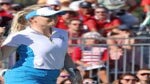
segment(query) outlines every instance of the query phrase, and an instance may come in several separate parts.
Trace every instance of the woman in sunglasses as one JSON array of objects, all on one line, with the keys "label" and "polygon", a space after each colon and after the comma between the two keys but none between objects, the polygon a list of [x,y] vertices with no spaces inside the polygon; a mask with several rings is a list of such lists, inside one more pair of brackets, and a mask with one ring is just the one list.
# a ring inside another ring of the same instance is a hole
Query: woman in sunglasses
[{"label": "woman in sunglasses", "polygon": [[150,69],[144,68],[139,70],[138,69],[136,76],[137,74],[137,76],[139,80],[137,84],[150,84]]},{"label": "woman in sunglasses", "polygon": [[129,73],[124,73],[126,74],[122,74],[119,79],[118,81],[119,83],[117,84],[136,84],[137,81],[137,77],[133,74]]}]

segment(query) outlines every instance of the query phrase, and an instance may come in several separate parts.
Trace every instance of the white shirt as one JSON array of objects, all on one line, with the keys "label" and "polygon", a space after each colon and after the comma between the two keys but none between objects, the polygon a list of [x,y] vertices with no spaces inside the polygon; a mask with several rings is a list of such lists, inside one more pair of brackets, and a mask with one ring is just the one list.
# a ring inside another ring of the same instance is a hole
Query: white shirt
[{"label": "white shirt", "polygon": [[29,27],[26,28],[26,29],[19,32],[13,35],[8,36],[4,42],[3,45],[4,47],[5,45],[8,46],[17,47],[17,51],[19,54],[20,58],[19,62],[17,62],[15,66],[22,66],[20,65],[32,67],[40,69],[59,69],[63,68],[64,64],[65,55],[67,51],[68,43],[68,33],[66,31],[56,28],[52,28],[53,32],[52,31],[52,36],[49,38],[45,36],[44,35],[37,32]]}]

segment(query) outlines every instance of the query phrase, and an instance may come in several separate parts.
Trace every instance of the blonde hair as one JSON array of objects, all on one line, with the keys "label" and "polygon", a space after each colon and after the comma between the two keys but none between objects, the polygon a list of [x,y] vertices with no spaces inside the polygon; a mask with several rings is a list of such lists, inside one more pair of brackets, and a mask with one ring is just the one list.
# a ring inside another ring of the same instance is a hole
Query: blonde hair
[{"label": "blonde hair", "polygon": [[29,6],[23,9],[23,10],[16,13],[14,18],[13,18],[10,30],[10,34],[15,33],[24,29],[25,29],[25,27],[27,24],[27,22],[25,18],[25,15],[31,11],[38,9],[45,6],[46,5],[32,5],[30,6]]}]

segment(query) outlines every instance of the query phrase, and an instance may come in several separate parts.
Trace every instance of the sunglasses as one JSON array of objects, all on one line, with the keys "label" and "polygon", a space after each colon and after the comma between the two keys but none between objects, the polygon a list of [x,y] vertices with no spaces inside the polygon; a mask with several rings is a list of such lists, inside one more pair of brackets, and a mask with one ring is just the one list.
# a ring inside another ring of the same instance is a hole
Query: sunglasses
[{"label": "sunglasses", "polygon": [[82,26],[84,24],[76,23],[71,23],[72,25],[77,26]]},{"label": "sunglasses", "polygon": [[55,15],[51,16],[43,16],[41,17],[48,18],[48,22],[50,22],[54,19],[57,19],[57,16]]},{"label": "sunglasses", "polygon": [[10,5],[10,3],[0,3],[0,5]]},{"label": "sunglasses", "polygon": [[91,81],[93,82],[85,82],[82,84],[97,84],[97,82],[95,81]]},{"label": "sunglasses", "polygon": [[150,75],[150,73],[142,73],[140,74],[141,76]]},{"label": "sunglasses", "polygon": [[106,11],[95,11],[95,13],[106,13]]},{"label": "sunglasses", "polygon": [[127,82],[132,81],[136,82],[138,80],[134,79],[122,79],[125,80]]},{"label": "sunglasses", "polygon": [[68,78],[70,76],[68,75],[61,75],[60,77],[64,78]]}]

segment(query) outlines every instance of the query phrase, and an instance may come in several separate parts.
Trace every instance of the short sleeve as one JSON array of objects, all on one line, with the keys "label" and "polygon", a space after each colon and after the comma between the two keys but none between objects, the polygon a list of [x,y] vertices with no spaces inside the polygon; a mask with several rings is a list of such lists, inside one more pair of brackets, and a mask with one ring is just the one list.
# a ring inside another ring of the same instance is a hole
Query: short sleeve
[{"label": "short sleeve", "polygon": [[69,37],[68,36],[68,32],[67,32],[64,30],[58,28],[54,28],[53,35],[50,37],[52,38],[56,37],[55,38],[57,37],[63,40],[64,41],[68,42]]},{"label": "short sleeve", "polygon": [[6,38],[2,44],[2,46],[7,46],[18,47],[21,40],[22,39],[18,39],[21,38],[20,35],[14,34],[12,34],[7,37]]},{"label": "short sleeve", "polygon": [[97,24],[95,20],[94,19],[90,19],[88,20],[83,24],[87,25],[90,31],[94,28],[97,30]]}]

